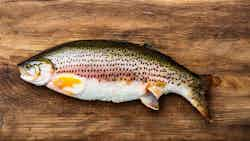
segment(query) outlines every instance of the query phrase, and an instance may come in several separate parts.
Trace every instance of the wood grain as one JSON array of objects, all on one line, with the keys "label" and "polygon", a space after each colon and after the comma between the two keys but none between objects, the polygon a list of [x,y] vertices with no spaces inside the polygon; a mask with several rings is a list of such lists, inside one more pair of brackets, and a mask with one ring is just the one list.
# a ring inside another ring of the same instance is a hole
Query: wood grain
[{"label": "wood grain", "polygon": [[[142,140],[146,141],[155,140],[191,140],[195,141],[206,140],[227,140],[231,141],[244,140],[250,140],[250,4],[248,0],[216,0],[212,1],[206,0],[186,0],[126,1],[111,0],[105,1],[97,0],[91,1],[49,0],[45,1],[39,0],[0,0],[0,137],[0,141],[21,140],[109,140]],[[20,80],[16,64],[30,57],[43,50],[64,42],[81,39],[107,39],[124,40],[140,44],[147,43],[151,44],[160,51],[168,55],[198,74],[212,74],[212,84],[209,95],[207,94],[209,106],[214,122],[209,124],[205,122],[190,104],[180,97],[175,95],[164,96],[160,100],[160,111],[151,111],[147,109],[138,101],[116,104],[101,102],[95,102],[81,101],[58,94],[45,88],[32,86]]]}]

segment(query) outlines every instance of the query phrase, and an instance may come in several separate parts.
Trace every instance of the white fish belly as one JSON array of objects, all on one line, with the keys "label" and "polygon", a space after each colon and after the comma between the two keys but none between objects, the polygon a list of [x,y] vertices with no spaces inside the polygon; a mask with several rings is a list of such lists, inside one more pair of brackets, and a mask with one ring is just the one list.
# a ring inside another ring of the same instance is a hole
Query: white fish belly
[{"label": "white fish belly", "polygon": [[145,90],[146,84],[142,82],[138,81],[134,81],[127,83],[129,82],[123,81],[118,81],[106,82],[100,81],[93,79],[85,79],[84,89],[81,93],[74,95],[74,97],[85,100],[92,100],[111,101],[116,103],[134,100],[138,99],[146,92]]}]

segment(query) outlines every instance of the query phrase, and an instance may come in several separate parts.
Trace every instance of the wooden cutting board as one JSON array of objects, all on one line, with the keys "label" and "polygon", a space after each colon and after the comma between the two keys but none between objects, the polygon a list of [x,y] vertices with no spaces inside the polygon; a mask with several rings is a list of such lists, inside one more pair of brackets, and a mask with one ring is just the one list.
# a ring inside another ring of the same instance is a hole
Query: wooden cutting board
[{"label": "wooden cutting board", "polygon": [[[73,1],[67,0],[0,0],[0,137],[0,141],[21,140],[44,140],[48,141],[63,140],[141,140],[145,141],[158,140],[193,140],[197,141],[206,140],[250,140],[250,4],[249,0],[167,0],[137,1],[133,0],[127,1],[110,0],[104,1],[99,0],[89,1],[77,0]],[[173,95],[163,96],[160,100],[160,111],[152,111],[146,108],[138,101],[116,104],[101,102],[95,102],[81,101],[58,94],[42,87],[35,87],[20,80],[16,64],[46,49],[58,44],[79,39],[101,39],[124,40],[140,44],[147,43],[153,45],[158,50],[170,56],[182,65],[199,74],[212,74],[212,83],[210,91],[207,95],[210,111],[214,122],[209,124],[205,122],[199,114],[189,103],[179,96]]]}]

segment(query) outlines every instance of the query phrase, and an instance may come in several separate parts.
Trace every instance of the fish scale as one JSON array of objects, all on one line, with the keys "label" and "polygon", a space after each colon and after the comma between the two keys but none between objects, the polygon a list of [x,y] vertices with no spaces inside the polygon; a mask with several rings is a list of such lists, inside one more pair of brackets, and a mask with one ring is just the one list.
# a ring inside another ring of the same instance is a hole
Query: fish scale
[{"label": "fish scale", "polygon": [[[168,76],[167,78],[164,72],[170,71],[165,68],[159,64],[156,64],[152,61],[148,63],[148,60],[142,59],[138,60],[137,58],[141,58],[140,54],[136,54],[133,50],[125,49],[121,52],[122,48],[104,51],[103,49],[97,50],[92,50],[88,48],[74,48],[74,46],[66,49],[63,53],[54,54],[49,54],[46,58],[50,59],[55,65],[56,71],[61,72],[73,72],[79,75],[89,78],[95,78],[103,80],[107,80],[122,79],[127,75],[131,75],[134,77],[128,77],[129,80],[153,81],[162,81],[166,82],[167,80],[171,80]],[[124,55],[123,52],[127,52]]]},{"label": "fish scale", "polygon": [[[208,118],[208,112],[204,94],[205,94],[203,83],[200,77],[176,62],[169,57],[151,48],[127,42],[100,40],[82,40],[63,44],[51,49],[45,51],[25,61],[19,65],[21,76],[24,80],[39,86],[44,85],[56,91],[73,97],[85,100],[97,100],[119,102],[123,102],[133,100],[140,99],[144,105],[152,109],[157,110],[159,109],[158,100],[163,94],[174,93],[181,95],[191,103],[204,117]],[[30,76],[25,77],[26,74],[30,74],[24,71],[30,68],[27,65],[39,67],[40,64],[45,65],[39,69],[47,73],[38,73],[35,75],[46,75],[46,78],[40,78],[37,80],[30,80]]]}]

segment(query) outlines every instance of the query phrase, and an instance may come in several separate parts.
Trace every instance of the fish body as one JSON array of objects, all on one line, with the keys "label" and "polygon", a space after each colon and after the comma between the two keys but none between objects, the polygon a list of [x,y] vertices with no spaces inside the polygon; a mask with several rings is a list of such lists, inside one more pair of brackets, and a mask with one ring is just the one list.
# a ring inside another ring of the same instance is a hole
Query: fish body
[{"label": "fish body", "polygon": [[189,101],[205,118],[208,118],[208,111],[205,99],[205,91],[200,77],[174,61],[169,57],[153,49],[135,44],[126,42],[99,40],[82,40],[63,44],[43,52],[23,62],[18,65],[21,73],[21,78],[26,81],[38,86],[45,86],[60,93],[83,100],[92,100],[111,101],[117,103],[140,99],[143,104],[148,107],[155,110],[159,109],[158,99],[164,94],[173,93],[179,94]]}]

